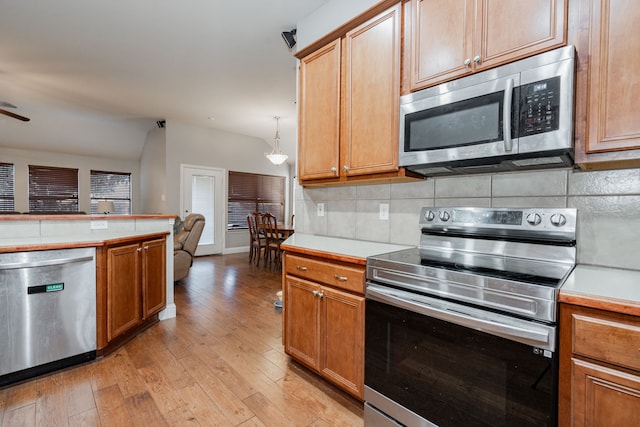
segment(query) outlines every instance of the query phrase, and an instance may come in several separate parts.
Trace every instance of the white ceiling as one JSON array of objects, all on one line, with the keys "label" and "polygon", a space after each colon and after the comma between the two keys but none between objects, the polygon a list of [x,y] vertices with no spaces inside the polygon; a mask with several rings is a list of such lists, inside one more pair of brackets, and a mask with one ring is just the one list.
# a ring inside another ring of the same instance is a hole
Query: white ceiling
[{"label": "white ceiling", "polygon": [[154,127],[158,119],[173,120],[261,138],[272,145],[275,132],[275,115],[279,115],[283,150],[293,158],[295,154],[296,122],[296,61],[282,39],[281,32],[294,28],[297,22],[324,4],[328,0],[118,0],[102,1],[70,0],[0,0],[0,100],[17,105],[16,113],[30,117],[31,122],[22,122],[0,115],[0,146],[132,159],[139,158],[147,131]]}]

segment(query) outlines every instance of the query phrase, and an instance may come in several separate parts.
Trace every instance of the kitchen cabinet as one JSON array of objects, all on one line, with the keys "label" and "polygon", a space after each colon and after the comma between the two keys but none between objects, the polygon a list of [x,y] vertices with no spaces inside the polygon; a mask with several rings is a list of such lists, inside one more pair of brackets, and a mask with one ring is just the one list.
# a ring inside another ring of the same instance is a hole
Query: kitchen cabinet
[{"label": "kitchen cabinet", "polygon": [[147,239],[129,239],[108,245],[97,252],[98,272],[98,350],[102,349],[112,342],[154,319],[154,315],[166,306],[166,245],[164,236]]},{"label": "kitchen cabinet", "polygon": [[284,344],[286,353],[347,392],[362,400],[364,384],[364,315],[365,311],[364,284],[364,267],[342,262],[324,260],[320,258],[286,253],[284,260]]},{"label": "kitchen cabinet", "polygon": [[399,3],[347,31],[321,47],[300,58],[299,81],[299,121],[298,178],[302,185],[318,183],[342,183],[355,180],[404,178],[404,170],[398,168],[398,130],[400,79],[401,37],[401,15],[402,7]]},{"label": "kitchen cabinet", "polygon": [[640,425],[640,358],[637,353],[640,348],[640,318],[634,316],[562,303],[560,310],[560,323],[561,339],[560,349],[559,426],[584,426],[588,425],[607,426]]},{"label": "kitchen cabinet", "polygon": [[566,0],[542,0],[534,2],[527,0],[453,0],[445,2],[438,0],[412,0],[410,13],[412,18],[410,52],[410,89],[413,91],[510,62],[561,46],[566,43]]},{"label": "kitchen cabinet", "polygon": [[640,107],[640,29],[637,24],[640,19],[640,7],[635,0],[577,0],[570,3],[569,17],[570,21],[569,42],[576,45],[577,54],[576,89],[576,163],[585,169],[640,166],[640,121],[636,118]]}]

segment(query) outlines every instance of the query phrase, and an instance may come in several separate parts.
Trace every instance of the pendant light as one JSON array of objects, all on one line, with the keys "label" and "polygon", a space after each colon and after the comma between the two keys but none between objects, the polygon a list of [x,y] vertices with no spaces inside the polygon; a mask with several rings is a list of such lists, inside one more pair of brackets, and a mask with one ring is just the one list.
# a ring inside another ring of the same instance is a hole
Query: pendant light
[{"label": "pendant light", "polygon": [[279,122],[280,116],[275,116],[277,128],[274,140],[274,146],[272,152],[264,155],[275,165],[279,165],[283,163],[287,160],[288,156],[281,151],[280,146],[279,126]]}]

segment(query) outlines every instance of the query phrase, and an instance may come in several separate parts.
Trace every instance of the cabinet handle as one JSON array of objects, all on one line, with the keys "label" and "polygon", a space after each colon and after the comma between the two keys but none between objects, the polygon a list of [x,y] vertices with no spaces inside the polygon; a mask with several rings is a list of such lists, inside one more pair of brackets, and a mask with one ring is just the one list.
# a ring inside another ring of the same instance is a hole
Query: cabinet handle
[{"label": "cabinet handle", "polygon": [[137,252],[141,252],[142,250],[142,248],[138,247],[137,250]]},{"label": "cabinet handle", "polygon": [[470,58],[466,58],[464,62],[464,65],[467,67],[469,67],[471,63],[471,59]]},{"label": "cabinet handle", "polygon": [[313,290],[312,293],[314,296],[318,296],[318,292],[319,293],[317,290]]},{"label": "cabinet handle", "polygon": [[296,265],[296,269],[300,271],[306,271],[309,269],[305,266]]},{"label": "cabinet handle", "polygon": [[144,249],[147,250],[149,249],[149,246],[145,246]]},{"label": "cabinet handle", "polygon": [[343,169],[345,172],[349,170],[349,168],[346,164],[345,166],[344,164]]},{"label": "cabinet handle", "polygon": [[335,172],[334,173],[338,170],[337,169],[335,166],[331,168],[331,172]]},{"label": "cabinet handle", "polygon": [[324,295],[323,291],[321,291],[317,293],[318,298],[323,298],[324,296]]},{"label": "cabinet handle", "polygon": [[481,57],[478,55],[473,58],[473,59],[476,64],[480,63],[481,61]]},{"label": "cabinet handle", "polygon": [[334,278],[339,281],[347,281],[348,279],[349,278],[345,276],[341,276],[334,274]]}]

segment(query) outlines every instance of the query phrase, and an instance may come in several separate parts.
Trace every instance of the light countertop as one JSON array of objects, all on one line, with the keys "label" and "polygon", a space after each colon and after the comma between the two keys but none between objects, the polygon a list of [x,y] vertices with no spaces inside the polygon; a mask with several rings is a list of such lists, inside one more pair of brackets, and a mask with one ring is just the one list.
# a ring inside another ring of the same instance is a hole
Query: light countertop
[{"label": "light countertop", "polygon": [[96,247],[149,237],[169,234],[169,231],[163,232],[115,232],[84,235],[56,236],[16,237],[12,238],[0,238],[0,253],[5,252],[12,252],[53,249],[87,247]]},{"label": "light countertop", "polygon": [[607,310],[640,316],[640,271],[585,265],[577,265],[560,290],[559,298],[560,302]]},{"label": "light countertop", "polygon": [[406,249],[412,246],[357,240],[300,233],[297,232],[283,242],[281,246],[285,251],[296,252],[309,255],[320,256],[331,259],[365,265],[367,257],[374,255]]}]

